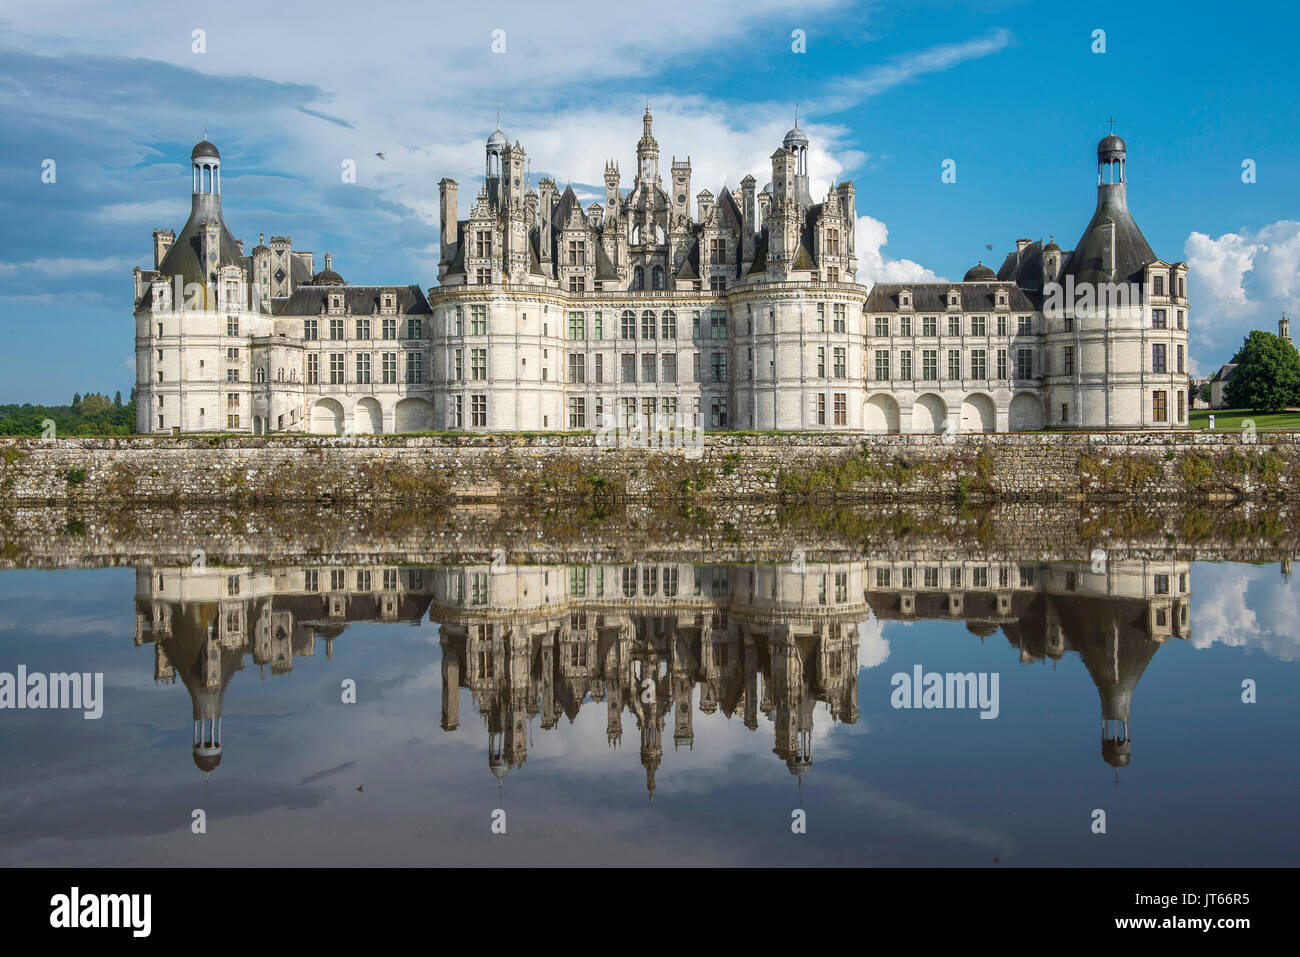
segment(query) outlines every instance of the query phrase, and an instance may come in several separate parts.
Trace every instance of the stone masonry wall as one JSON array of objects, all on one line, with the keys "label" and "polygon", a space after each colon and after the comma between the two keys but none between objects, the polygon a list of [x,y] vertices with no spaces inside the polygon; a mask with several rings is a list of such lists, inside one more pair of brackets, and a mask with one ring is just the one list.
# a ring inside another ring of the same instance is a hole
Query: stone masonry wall
[{"label": "stone masonry wall", "polygon": [[731,434],[707,436],[699,450],[600,447],[593,435],[460,435],[423,437],[253,438],[153,437],[0,440],[0,508],[14,505],[392,502],[486,500],[502,502],[835,500],[844,502],[1169,501],[1263,500],[1300,497],[1300,433],[1017,433],[982,435]]}]

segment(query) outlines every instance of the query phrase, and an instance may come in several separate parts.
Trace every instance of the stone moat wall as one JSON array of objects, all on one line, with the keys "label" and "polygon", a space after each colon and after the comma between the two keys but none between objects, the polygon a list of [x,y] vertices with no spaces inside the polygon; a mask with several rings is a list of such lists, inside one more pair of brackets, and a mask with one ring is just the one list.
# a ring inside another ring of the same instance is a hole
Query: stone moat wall
[{"label": "stone moat wall", "polygon": [[1300,433],[1015,433],[986,435],[710,434],[697,449],[603,447],[593,435],[493,435],[253,438],[164,437],[35,439],[0,439],[0,507],[98,504],[266,504],[488,501],[506,503],[831,501],[869,503],[983,502],[1254,501],[1300,498]]}]

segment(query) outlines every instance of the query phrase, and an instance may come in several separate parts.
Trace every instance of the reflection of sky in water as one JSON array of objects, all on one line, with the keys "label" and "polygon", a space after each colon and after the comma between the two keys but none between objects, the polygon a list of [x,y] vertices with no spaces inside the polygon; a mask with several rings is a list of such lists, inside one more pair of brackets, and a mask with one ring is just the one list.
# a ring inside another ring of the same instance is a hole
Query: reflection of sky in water
[{"label": "reflection of sky in water", "polygon": [[[674,750],[669,719],[653,805],[648,802],[635,722],[625,713],[622,748],[608,747],[605,705],[587,702],[574,721],[543,732],[534,720],[526,763],[505,776],[502,797],[488,766],[486,729],[463,688],[458,731],[440,731],[441,661],[438,625],[353,623],[333,644],[333,656],[295,657],[291,674],[263,679],[249,657],[224,695],[224,761],[206,779],[191,760],[191,703],[183,684],[154,685],[152,647],[132,645],[136,577],[131,570],[0,573],[0,671],[104,671],[107,702],[99,722],[68,712],[0,711],[0,864],[657,864],[752,863],[1024,865],[1294,865],[1300,857],[1300,829],[1292,812],[1300,776],[1293,738],[1300,709],[1295,683],[1295,595],[1275,567],[1194,565],[1190,640],[1159,646],[1133,695],[1131,764],[1116,775],[1101,757],[1099,693],[1078,655],[1026,664],[1001,631],[981,640],[960,621],[864,622],[859,628],[859,721],[833,725],[824,704],[816,705],[812,771],[803,780],[808,834],[790,834],[790,813],[799,800],[795,779],[773,750],[774,727],[762,714],[755,733],[739,717],[700,713],[695,689],[694,750]],[[917,664],[936,671],[998,671],[1001,717],[983,722],[970,710],[896,711],[889,706],[890,676]],[[492,836],[489,815],[499,806],[508,812],[508,835]],[[359,704],[339,703],[341,680],[358,680]],[[1107,810],[1109,834],[1090,834],[1090,811]],[[1259,704],[1239,703],[1243,678],[1258,682]],[[208,835],[190,833],[190,811],[207,810]]]}]

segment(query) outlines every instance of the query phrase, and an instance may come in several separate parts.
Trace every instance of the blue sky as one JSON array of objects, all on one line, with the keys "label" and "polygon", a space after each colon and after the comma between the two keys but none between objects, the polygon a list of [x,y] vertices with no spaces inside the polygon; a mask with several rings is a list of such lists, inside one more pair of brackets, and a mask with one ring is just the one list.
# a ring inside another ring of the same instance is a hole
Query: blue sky
[{"label": "blue sky", "polygon": [[[860,280],[959,276],[979,259],[998,264],[1020,235],[1074,245],[1095,204],[1095,146],[1112,116],[1129,146],[1130,208],[1159,257],[1189,262],[1193,372],[1212,373],[1252,327],[1274,329],[1283,309],[1300,314],[1300,167],[1294,8],[1240,10],[1197,3],[1080,8],[1068,5],[747,1],[742,7],[667,0],[646,9],[582,0],[564,5],[343,4],[153,3],[11,3],[0,15],[0,317],[7,347],[0,359],[0,401],[63,402],[75,391],[128,391],[134,381],[131,267],[151,265],[151,230],[182,227],[189,205],[188,153],[204,125],[222,151],[224,212],[232,231],[251,248],[260,233],[291,235],[296,247],[333,253],[335,267],[348,281],[437,283],[437,182],[445,175],[460,181],[463,216],[483,174],[483,145],[500,108],[502,128],[529,151],[534,179],[548,174],[594,200],[606,158],[618,159],[629,186],[642,109],[649,98],[663,161],[690,154],[694,192],[736,184],[749,171],[766,184],[770,157],[800,104],[800,124],[811,134],[814,193],[843,178],[857,184]],[[345,159],[357,161],[357,183],[340,181]],[[957,162],[957,183],[939,179],[946,158]],[[1244,159],[1255,160],[1256,183],[1241,182]],[[56,182],[40,181],[45,159],[55,160]],[[1105,30],[1105,53],[1092,53],[1094,30]],[[792,51],[795,30],[806,33],[806,53]],[[491,52],[497,29],[504,30],[505,53]]]}]

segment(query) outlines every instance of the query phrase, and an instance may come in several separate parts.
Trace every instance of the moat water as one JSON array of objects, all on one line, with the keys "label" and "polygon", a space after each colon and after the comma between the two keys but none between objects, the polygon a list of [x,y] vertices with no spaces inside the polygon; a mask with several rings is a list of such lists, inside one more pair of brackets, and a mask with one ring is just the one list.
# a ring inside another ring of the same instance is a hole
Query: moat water
[{"label": "moat water", "polygon": [[[0,570],[0,865],[852,864],[857,865],[1296,865],[1300,860],[1300,752],[1294,740],[1300,724],[1300,582],[1283,573],[1290,565],[1085,556],[1073,561],[936,551],[896,560],[719,563],[685,560],[512,564],[506,557],[470,564],[369,563],[364,553],[293,564],[140,563],[130,567]],[[90,675],[83,687],[63,683],[54,709],[56,674]]]}]

